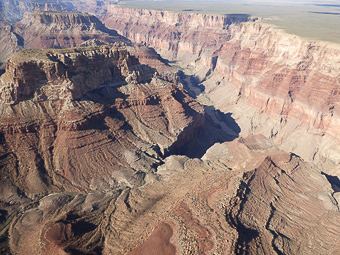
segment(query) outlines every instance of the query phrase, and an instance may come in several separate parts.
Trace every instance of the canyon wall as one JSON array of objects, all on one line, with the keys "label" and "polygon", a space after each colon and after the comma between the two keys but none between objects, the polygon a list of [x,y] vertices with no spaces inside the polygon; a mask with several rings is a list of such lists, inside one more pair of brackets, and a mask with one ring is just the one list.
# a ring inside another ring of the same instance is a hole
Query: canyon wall
[{"label": "canyon wall", "polygon": [[4,65],[9,56],[19,51],[24,48],[38,49],[57,48],[64,48],[84,46],[96,46],[106,44],[126,44],[130,41],[119,35],[116,31],[106,28],[100,20],[94,16],[89,14],[66,12],[59,12],[37,11],[35,12],[26,12],[23,19],[14,25],[10,25],[4,22],[0,24],[0,71],[3,73]]},{"label": "canyon wall", "polygon": [[[16,187],[27,196],[37,196],[51,190],[88,190],[114,186],[121,178],[136,182],[134,171],[153,171],[153,165],[159,164],[161,155],[177,146],[177,138],[184,133],[189,137],[205,123],[203,108],[184,92],[176,82],[164,80],[155,68],[141,63],[123,47],[100,46],[95,47],[60,50],[24,50],[12,56],[7,63],[6,72],[0,77],[0,105],[1,164],[6,166],[4,175],[8,180],[9,187]],[[153,59],[157,66],[161,66],[157,59]],[[138,47],[133,52],[139,52]]]},{"label": "canyon wall", "polygon": [[45,48],[61,48],[78,47],[85,41],[95,39],[108,44],[119,42],[128,42],[125,38],[119,35],[116,31],[106,28],[95,16],[88,14],[65,12],[64,13],[48,12],[27,12],[22,20],[15,25],[15,32],[23,38],[25,47],[38,49]]},{"label": "canyon wall", "polygon": [[3,66],[10,55],[14,54],[16,52],[21,50],[23,46],[23,41],[21,37],[14,32],[13,26],[7,24],[3,22],[0,22],[0,70],[3,69]]},{"label": "canyon wall", "polygon": [[23,17],[26,12],[39,11],[44,11],[65,12],[70,11],[77,12],[76,8],[69,2],[51,0],[53,1],[37,1],[15,0],[2,0],[0,4],[3,10],[4,19],[10,23],[14,23],[20,21]]},{"label": "canyon wall", "polygon": [[[113,8],[105,20],[112,21],[113,11],[117,12],[113,24],[130,38],[144,43],[134,44],[105,27],[93,15],[39,12],[25,18],[16,28],[21,27],[27,44],[31,47],[68,47],[73,44],[94,46],[65,49],[26,49],[10,57],[0,80],[0,254],[7,254],[265,254],[338,254],[340,250],[339,179],[324,173],[326,168],[320,168],[296,155],[278,149],[274,142],[287,151],[296,143],[296,150],[303,149],[302,154],[319,150],[314,160],[333,149],[333,163],[337,160],[337,131],[331,128],[337,118],[337,91],[327,101],[333,108],[327,109],[324,99],[338,74],[337,50],[326,45],[306,43],[295,37],[287,37],[269,27],[254,23],[241,23],[252,19],[245,15],[222,16],[118,9]],[[310,120],[317,112],[323,113],[331,111],[330,123],[325,124],[325,113],[319,124]],[[154,44],[167,61],[145,43]],[[323,83],[315,86],[313,79]],[[330,148],[321,147],[322,142]]]},{"label": "canyon wall", "polygon": [[165,58],[174,61],[184,69],[184,74],[198,85],[204,85],[204,92],[196,89],[196,96],[204,102],[211,104],[225,112],[231,112],[241,128],[241,135],[254,134],[262,134],[271,139],[282,149],[295,152],[308,160],[313,160],[328,171],[339,175],[339,153],[340,97],[339,93],[340,77],[340,46],[325,42],[311,42],[275,29],[268,25],[251,21],[247,23],[243,20],[228,22],[228,16],[183,13],[119,8],[112,5],[102,20],[105,24],[133,41],[144,42],[154,47]]}]

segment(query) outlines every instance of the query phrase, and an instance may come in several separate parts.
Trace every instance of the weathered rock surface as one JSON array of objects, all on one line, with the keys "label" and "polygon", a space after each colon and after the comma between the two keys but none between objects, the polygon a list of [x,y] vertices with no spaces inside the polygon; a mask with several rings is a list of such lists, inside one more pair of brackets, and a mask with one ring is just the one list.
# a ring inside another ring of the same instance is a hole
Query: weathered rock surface
[{"label": "weathered rock surface", "polygon": [[[149,182],[158,181],[157,166],[162,164],[165,156],[174,153],[192,154],[198,149],[200,154],[205,151],[204,142],[209,146],[228,134],[221,130],[216,124],[210,125],[211,119],[205,115],[203,107],[183,91],[176,75],[170,76],[171,70],[153,50],[141,45],[131,47],[103,46],[57,50],[24,50],[12,56],[7,63],[6,72],[1,76],[0,137],[0,159],[1,175],[0,186],[1,238],[0,247],[2,253],[24,254],[28,249],[35,254],[53,253],[58,254],[93,253],[98,254],[107,246],[107,250],[119,248],[114,244],[105,244],[107,235],[113,234],[108,228],[118,225],[112,224],[113,214],[132,189],[136,189]],[[167,232],[163,237],[170,239],[171,227],[163,225]],[[154,201],[147,193],[145,198],[153,205]],[[149,203],[142,200],[142,208]],[[167,249],[173,251],[175,247],[170,245]],[[96,197],[86,204],[87,198]],[[229,134],[230,139],[236,138],[234,134]],[[136,57],[141,58],[141,64]]]},{"label": "weathered rock surface", "polygon": [[[8,244],[12,252],[22,254],[29,250],[36,254],[56,253],[61,254],[92,251],[97,247],[85,248],[80,242],[79,237],[86,233],[85,242],[87,242],[92,230],[98,231],[99,222],[83,223],[83,216],[88,218],[89,214],[80,208],[76,216],[64,216],[78,210],[76,206],[68,208],[61,198],[67,194],[68,199],[76,199],[78,194],[91,191],[97,194],[111,190],[120,193],[128,187],[138,187],[144,184],[146,175],[154,175],[155,167],[161,163],[163,155],[174,149],[179,149],[179,144],[189,142],[184,136],[178,144],[179,137],[184,131],[189,137],[205,124],[203,108],[185,93],[178,84],[160,78],[155,68],[142,64],[124,48],[106,46],[65,50],[25,50],[11,57],[7,64],[6,73],[1,76],[1,108],[0,112],[1,126],[0,162],[1,170],[1,245],[3,253],[8,251]],[[57,206],[46,206],[52,212],[40,219],[41,211],[34,205],[41,197],[56,191],[57,201],[62,200]],[[36,208],[32,212],[28,212],[27,221],[23,217],[16,223],[18,212],[32,207]],[[102,205],[99,201],[100,210],[106,210],[107,199]],[[103,240],[100,236],[92,242],[102,244]],[[158,63],[155,58],[154,65],[161,67],[162,62]],[[138,53],[139,46],[133,52]],[[110,201],[114,198],[108,195]]]},{"label": "weathered rock surface", "polygon": [[106,28],[95,16],[87,14],[62,12],[51,12],[40,11],[36,12],[26,12],[23,20],[13,26],[6,23],[0,23],[0,43],[0,71],[3,72],[4,66],[9,56],[25,47],[32,49],[62,48],[94,46],[118,44],[124,44],[129,43],[127,39],[117,34],[117,32]]},{"label": "weathered rock surface", "polygon": [[113,213],[112,232],[106,236],[103,254],[146,254],[166,252],[168,254],[207,254],[211,253],[222,254],[312,254],[316,252],[320,254],[336,253],[339,246],[338,234],[339,228],[337,221],[340,216],[331,186],[326,179],[317,168],[298,157],[278,150],[265,139],[257,137],[257,144],[262,148],[254,147],[254,142],[248,140],[214,145],[201,160],[177,156],[167,158],[164,165],[157,167],[158,178],[147,182],[142,188],[129,190],[121,199]]},{"label": "weathered rock surface", "polygon": [[28,202],[5,207],[6,216],[11,215],[14,206],[24,211],[10,225],[8,231],[11,250],[17,254],[24,254],[28,249],[36,254],[77,254],[81,253],[100,254],[214,254],[337,254],[340,243],[338,237],[340,227],[338,223],[340,215],[336,198],[336,194],[327,180],[313,164],[307,163],[297,156],[280,151],[269,141],[263,137],[257,136],[213,146],[202,159],[190,159],[184,156],[169,156],[153,175],[147,175],[144,185],[117,189],[105,192],[96,192],[88,194],[56,193],[45,197],[33,208],[29,210]]},{"label": "weathered rock surface", "polygon": [[312,160],[332,174],[339,174],[339,109],[339,97],[338,93],[340,77],[340,46],[322,42],[310,42],[274,29],[268,25],[251,22],[236,23],[224,22],[228,18],[223,16],[167,12],[118,8],[112,5],[103,19],[105,24],[133,41],[144,42],[156,48],[162,57],[175,61],[185,69],[185,74],[192,77],[193,84],[205,87],[204,92],[195,88],[195,92],[201,102],[211,104],[224,112],[231,112],[241,128],[241,135],[254,134],[262,134],[271,139],[281,148],[287,151],[293,151],[308,160]]},{"label": "weathered rock surface", "polygon": [[228,222],[238,230],[238,238],[234,248],[237,254],[283,254],[339,254],[340,245],[338,237],[340,229],[339,222],[339,211],[338,202],[333,195],[334,191],[328,183],[326,177],[321,175],[319,170],[310,164],[303,162],[297,155],[279,154],[269,155],[254,171],[246,173],[237,192],[237,196],[230,201],[230,205],[226,209]]},{"label": "weathered rock surface", "polygon": [[23,46],[23,41],[21,37],[17,34],[14,31],[12,26],[0,21],[0,67],[0,71],[2,71],[1,69],[5,69],[3,67],[9,56],[21,50]]},{"label": "weathered rock surface", "polygon": [[108,44],[118,42],[128,42],[123,36],[118,35],[116,31],[108,29],[94,16],[89,14],[62,12],[34,12],[32,13],[26,13],[22,21],[16,24],[16,32],[24,38],[24,46],[27,48],[43,49],[41,48],[63,48],[76,47],[85,41],[92,39],[96,39]]},{"label": "weathered rock surface", "polygon": [[[324,99],[314,100],[320,94],[311,79],[318,73],[326,85],[325,95],[334,84],[329,77],[338,75],[336,57],[331,58],[328,47],[303,51],[292,48],[289,41],[286,51],[282,47],[282,34],[256,23],[237,24],[241,21],[232,17],[139,11],[125,24],[130,30],[126,35],[132,38],[148,30],[148,37],[141,40],[149,43],[162,41],[158,48],[163,56],[178,58],[180,65],[189,65],[180,73],[152,49],[142,44],[125,46],[102,45],[104,40],[95,36],[87,40],[74,37],[74,42],[93,47],[54,50],[25,50],[12,56],[7,63],[6,71],[0,78],[0,254],[280,254],[336,254],[340,252],[339,181],[336,177],[324,174],[319,168],[296,155],[277,149],[275,143],[288,150],[286,139],[290,130],[298,145],[302,138],[297,136],[309,129],[308,139],[319,139],[309,147],[319,146],[320,154],[328,152],[319,145],[338,135],[332,128],[333,124],[318,126],[307,119],[317,111],[324,112]],[[43,43],[39,47],[51,42],[42,35],[52,26],[66,34],[74,36],[83,22],[86,31],[101,31],[101,25],[91,20],[90,16],[57,16],[41,14],[39,24],[48,24],[45,30],[37,31]],[[307,84],[290,83],[292,94],[285,102],[289,110],[277,113],[276,108],[262,107],[260,92],[274,100],[279,100],[285,92],[286,80],[297,72],[304,72]],[[301,92],[308,90],[305,86],[313,87],[302,111],[310,107],[310,115],[303,118],[294,110],[305,98]],[[302,71],[292,57],[300,58],[313,54],[312,62]],[[286,76],[278,84],[270,83],[261,77],[270,77],[284,69]],[[123,10],[115,21],[117,26],[131,15],[131,10]],[[269,130],[271,140],[259,134],[236,139],[240,133],[265,133]],[[180,79],[202,103],[206,103],[204,107],[186,93]],[[321,51],[332,65],[314,61],[320,57]],[[181,33],[168,39],[170,29],[179,29]],[[198,80],[205,84],[205,93],[195,86]],[[264,119],[271,122],[257,127],[257,122]],[[167,48],[166,39],[174,46],[178,39],[178,46]],[[216,110],[210,103],[215,104],[226,113]],[[337,107],[330,119],[336,121]],[[329,97],[330,102],[337,104],[336,97]],[[245,131],[233,120],[235,115]],[[275,121],[275,116],[281,119],[279,127]],[[330,146],[338,146],[334,138]],[[303,50],[306,45],[302,40],[300,46]],[[255,43],[250,38],[261,40]],[[324,134],[321,139],[318,130]],[[112,10],[107,16],[112,18]]]},{"label": "weathered rock surface", "polygon": [[98,189],[102,185],[112,185],[121,178],[139,181],[143,174],[133,171],[152,171],[152,164],[158,164],[160,158],[176,141],[179,135],[184,131],[189,134],[204,123],[203,108],[184,93],[178,85],[157,77],[157,70],[141,64],[123,48],[103,46],[94,48],[83,48],[68,50],[31,51],[25,50],[15,55],[8,61],[6,73],[1,77],[1,125],[3,161],[6,169],[4,175],[24,193],[33,194],[48,191],[50,186],[59,189]]},{"label": "weathered rock surface", "polygon": [[77,10],[70,1],[59,1],[55,0],[41,1],[37,1],[15,0],[0,0],[0,8],[2,8],[4,20],[13,24],[21,20],[26,12],[39,11],[47,11],[64,12],[68,11],[77,12]]}]

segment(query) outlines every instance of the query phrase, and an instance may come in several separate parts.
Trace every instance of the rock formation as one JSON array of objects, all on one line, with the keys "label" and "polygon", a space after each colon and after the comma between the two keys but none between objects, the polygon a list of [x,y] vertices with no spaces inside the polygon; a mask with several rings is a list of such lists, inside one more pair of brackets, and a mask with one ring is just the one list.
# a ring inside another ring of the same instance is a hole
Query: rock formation
[{"label": "rock formation", "polygon": [[232,112],[242,131],[240,135],[255,134],[262,134],[271,139],[281,148],[287,151],[293,151],[308,160],[312,160],[334,174],[339,174],[339,104],[338,90],[340,74],[339,58],[340,54],[340,46],[322,42],[310,42],[274,29],[268,25],[251,22],[227,22],[228,18],[224,16],[168,12],[118,8],[112,5],[103,19],[105,24],[133,41],[144,42],[153,47],[165,58],[176,61],[195,84],[205,88],[204,93],[196,89],[196,95],[204,101],[208,101],[224,112]]},{"label": "rock formation", "polygon": [[71,2],[63,1],[52,0],[44,1],[37,1],[15,0],[0,0],[0,8],[2,8],[4,16],[6,21],[14,24],[15,23],[21,20],[26,12],[39,11],[44,11],[67,12],[78,12]]},{"label": "rock formation", "polygon": [[124,44],[129,42],[127,39],[119,35],[116,31],[108,29],[93,15],[77,13],[55,12],[47,12],[42,11],[38,12],[26,12],[24,19],[14,25],[10,25],[5,22],[0,24],[1,43],[0,48],[0,67],[1,73],[3,73],[4,65],[10,55],[21,50],[23,47],[36,49],[57,48],[65,48],[83,46],[96,46],[108,44]]},{"label": "rock formation", "polygon": [[127,42],[127,40],[121,36],[117,34],[117,32],[106,28],[95,16],[88,14],[56,12],[34,12],[32,13],[26,13],[22,21],[16,24],[16,32],[21,35],[24,39],[25,48],[33,48],[37,49],[46,48],[63,48],[76,47],[85,41],[92,39],[96,39],[108,44],[116,42]]},{"label": "rock formation", "polygon": [[0,70],[3,69],[2,65],[4,65],[9,56],[22,49],[23,45],[23,41],[21,37],[17,34],[14,31],[12,26],[4,22],[0,22]]},{"label": "rock formation", "polygon": [[97,189],[97,185],[110,185],[114,182],[113,171],[124,174],[133,173],[133,167],[145,164],[143,171],[152,170],[151,165],[159,162],[159,158],[175,143],[178,136],[184,131],[189,134],[204,123],[203,109],[189,97],[174,83],[158,78],[156,69],[140,64],[136,58],[130,55],[127,49],[108,46],[66,50],[25,50],[11,57],[1,78],[1,131],[3,138],[2,145],[5,161],[16,159],[16,163],[8,173],[8,177],[26,194],[34,194],[45,191],[46,186],[52,185],[64,189],[66,185],[58,182],[64,179],[78,189]]},{"label": "rock formation", "polygon": [[[0,79],[0,253],[5,254],[275,254],[338,254],[340,250],[339,178],[331,175],[338,161],[338,116],[339,48],[322,43],[311,43],[254,22],[253,18],[243,15],[224,16],[125,9],[111,7],[103,21],[138,44],[134,44],[106,27],[91,14],[36,12],[15,26],[3,30],[7,37],[12,39],[14,49],[23,45],[32,48],[84,46],[64,49],[25,49],[8,58],[5,72]],[[302,157],[288,151],[301,152]],[[154,45],[156,50],[144,44]]]},{"label": "rock formation", "polygon": [[[69,201],[74,197],[60,192],[100,192],[113,190],[120,193],[119,187],[137,187],[143,184],[147,173],[153,174],[155,167],[160,164],[163,154],[169,151],[184,131],[189,137],[205,123],[203,108],[191,98],[175,83],[160,78],[155,68],[140,64],[136,58],[130,54],[126,48],[106,46],[87,48],[78,48],[67,50],[25,50],[11,57],[7,64],[5,73],[1,77],[1,146],[1,212],[3,225],[8,227],[19,210],[25,210],[20,206],[28,206],[51,192],[58,192],[57,201]],[[49,215],[41,224],[47,244],[46,251],[57,251],[56,245],[73,236],[79,246],[78,235],[65,218],[65,224],[60,222],[50,225],[49,221],[57,219]],[[9,245],[12,251],[20,254],[27,250],[27,244],[35,254],[37,247],[30,246],[25,238],[31,238],[30,229],[39,231],[31,220],[19,237],[6,227],[2,235],[2,240],[7,240],[6,235],[10,235]],[[46,205],[48,210],[61,208]],[[38,254],[45,254],[45,250],[39,250]],[[109,195],[105,202],[115,197]],[[47,242],[52,242],[50,249]]]}]

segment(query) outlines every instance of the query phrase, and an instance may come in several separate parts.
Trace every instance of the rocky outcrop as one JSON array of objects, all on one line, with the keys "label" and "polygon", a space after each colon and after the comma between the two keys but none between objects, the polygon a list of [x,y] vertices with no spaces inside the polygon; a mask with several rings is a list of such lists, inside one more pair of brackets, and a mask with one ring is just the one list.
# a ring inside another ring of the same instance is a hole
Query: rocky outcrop
[{"label": "rocky outcrop", "polygon": [[45,51],[25,50],[15,55],[8,61],[6,73],[1,77],[1,108],[0,112],[2,141],[2,161],[8,170],[4,175],[8,177],[12,183],[26,194],[37,194],[55,189],[97,189],[105,183],[110,186],[122,179],[130,179],[131,182],[142,181],[143,171],[152,171],[152,165],[157,164],[165,151],[174,143],[182,132],[192,132],[204,123],[203,109],[180,89],[175,83],[161,79],[154,68],[141,64],[124,48],[105,46],[91,48],[83,48],[67,50],[51,50]]},{"label": "rocky outcrop", "polygon": [[12,26],[0,21],[0,69],[3,69],[3,67],[5,63],[9,56],[22,49],[23,45],[23,41],[21,37],[17,34],[14,31]]},{"label": "rocky outcrop", "polygon": [[[331,172],[337,168],[339,155],[339,104],[338,89],[340,73],[339,59],[340,47],[324,42],[310,42],[274,29],[268,25],[254,22],[234,23],[224,26],[223,16],[154,11],[119,8],[112,6],[104,18],[104,23],[133,41],[142,41],[156,48],[162,56],[170,60],[174,60],[186,70],[186,74],[193,77],[196,84],[204,85],[205,89],[203,94],[220,110],[233,113],[242,130],[241,135],[262,134],[271,139],[284,150],[293,151],[308,160],[313,160]],[[197,91],[197,96],[201,96],[201,91]]]},{"label": "rocky outcrop", "polygon": [[64,12],[71,11],[75,12],[77,11],[71,2],[63,2],[54,0],[44,1],[36,1],[14,0],[2,0],[0,4],[2,8],[5,20],[13,24],[21,20],[26,12],[39,11],[45,11]]},{"label": "rocky outcrop", "polygon": [[333,195],[333,191],[326,178],[320,174],[320,170],[302,160],[296,155],[281,154],[268,156],[255,170],[245,174],[236,195],[227,207],[226,212],[228,222],[238,230],[238,239],[234,246],[236,254],[273,254],[315,254],[322,254],[339,253],[339,242],[335,241],[339,233],[339,213],[338,202]]},{"label": "rocky outcrop", "polygon": [[2,102],[7,103],[16,103],[34,98],[35,101],[47,100],[78,99],[87,92],[97,88],[101,85],[108,82],[113,83],[120,83],[124,78],[132,82],[138,83],[152,78],[153,73],[149,70],[143,70],[136,58],[130,56],[127,50],[119,48],[107,46],[93,48],[82,48],[69,50],[57,51],[25,50],[11,57],[7,63],[6,72],[2,78],[2,85],[0,95]]},{"label": "rocky outcrop", "polygon": [[76,47],[85,41],[92,39],[96,39],[108,44],[118,42],[128,42],[123,36],[118,35],[116,31],[108,29],[94,16],[89,14],[57,12],[34,12],[32,13],[26,13],[22,21],[16,24],[15,31],[23,37],[25,48],[33,48],[37,49],[46,48],[63,48]]}]

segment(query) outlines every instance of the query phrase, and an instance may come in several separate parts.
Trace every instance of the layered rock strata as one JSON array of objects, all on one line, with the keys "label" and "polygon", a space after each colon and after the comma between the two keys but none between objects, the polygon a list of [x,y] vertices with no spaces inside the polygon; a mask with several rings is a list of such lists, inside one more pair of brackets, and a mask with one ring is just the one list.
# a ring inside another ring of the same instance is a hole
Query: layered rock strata
[{"label": "layered rock strata", "polygon": [[176,61],[182,66],[195,85],[204,85],[205,91],[193,89],[201,102],[211,104],[225,112],[232,112],[241,128],[241,135],[260,133],[271,139],[284,150],[293,151],[308,160],[313,160],[328,171],[339,172],[339,100],[338,91],[340,75],[340,67],[339,62],[340,50],[339,46],[323,42],[310,42],[274,29],[268,25],[253,22],[237,23],[226,23],[227,16],[209,15],[146,10],[127,9],[111,6],[103,21],[109,27],[115,29],[132,41],[142,41],[156,48],[163,57]]},{"label": "layered rock strata", "polygon": [[[0,126],[0,165],[1,169],[0,192],[0,251],[4,254],[24,254],[28,251],[34,254],[110,254],[133,248],[141,233],[145,238],[161,218],[159,214],[165,207],[158,207],[158,201],[173,206],[193,185],[188,185],[182,192],[178,192],[187,180],[181,175],[168,183],[174,173],[165,171],[165,175],[161,174],[165,155],[201,148],[204,139],[220,132],[222,137],[228,136],[215,124],[211,126],[202,106],[184,92],[177,76],[168,76],[174,68],[167,66],[153,50],[142,45],[124,47],[104,46],[58,50],[24,50],[12,56],[8,61],[6,71],[0,78],[1,89]],[[157,242],[169,241],[173,233],[171,225],[164,223],[159,226],[157,231],[166,232]],[[137,224],[135,239],[131,237],[128,224]],[[148,213],[150,208],[155,208],[157,215],[152,219]],[[170,253],[180,248],[169,245]],[[184,162],[190,159],[184,156],[177,156]],[[145,184],[151,185],[143,191]],[[193,166],[201,160],[194,160]],[[209,146],[217,141],[210,141]],[[136,220],[141,215],[141,221]]]},{"label": "layered rock strata", "polygon": [[42,11],[38,12],[26,12],[23,20],[14,25],[10,25],[6,23],[1,23],[0,30],[1,37],[0,40],[0,68],[2,73],[6,62],[9,56],[19,51],[23,48],[37,49],[58,48],[83,47],[90,46],[109,45],[116,44],[116,45],[129,43],[129,40],[117,34],[117,32],[106,28],[95,16],[87,14],[62,12],[47,12]]},{"label": "layered rock strata", "polygon": [[203,159],[190,159],[184,156],[169,156],[153,175],[147,173],[144,186],[133,185],[104,192],[80,193],[55,193],[41,199],[33,208],[21,197],[21,204],[3,207],[3,218],[13,217],[14,208],[24,211],[12,221],[8,229],[9,237],[8,242],[12,252],[23,254],[29,250],[37,254],[77,254],[81,253],[100,254],[207,254],[211,253],[226,254],[333,254],[339,252],[340,243],[338,222],[340,215],[337,202],[338,195],[318,168],[295,155],[280,151],[268,140],[260,136],[256,136],[227,143],[217,144],[208,150]]},{"label": "layered rock strata", "polygon": [[172,82],[159,78],[156,69],[142,64],[124,48],[105,46],[101,47],[43,51],[25,50],[11,57],[7,64],[6,72],[1,78],[1,133],[2,163],[5,167],[4,177],[9,178],[8,186],[14,185],[27,195],[37,194],[53,189],[89,190],[109,187],[119,181],[121,175],[134,182],[142,180],[143,173],[138,171],[152,171],[152,164],[158,164],[162,154],[172,146],[183,131],[189,134],[204,123],[203,108],[183,92],[179,86]]},{"label": "layered rock strata", "polygon": [[64,12],[68,11],[77,12],[77,10],[70,1],[63,1],[63,2],[55,0],[43,1],[37,1],[15,0],[2,0],[0,4],[3,12],[4,19],[12,24],[13,24],[21,20],[26,12],[39,11],[45,11]]},{"label": "layered rock strata", "polygon": [[[174,54],[187,69],[182,72],[171,66],[152,49],[141,44],[126,46],[99,46],[58,50],[25,50],[11,57],[7,64],[6,71],[0,78],[0,254],[185,254],[336,254],[340,252],[339,199],[339,179],[324,173],[319,168],[296,155],[276,148],[280,136],[283,142],[288,136],[284,131],[293,130],[292,137],[310,130],[306,140],[317,137],[319,129],[324,136],[317,144],[321,154],[328,151],[318,145],[337,133],[313,125],[304,118],[294,121],[293,106],[299,102],[299,92],[289,96],[295,99],[285,102],[292,107],[279,114],[261,106],[253,97],[266,81],[256,77],[264,73],[271,78],[274,64],[286,66],[288,77],[294,68],[294,61],[289,58],[295,51],[284,52],[278,61],[279,49],[273,50],[272,55],[258,42],[258,54],[250,45],[248,28],[255,28],[254,38],[261,38],[261,32],[274,33],[271,29],[262,32],[257,30],[258,24],[232,24],[230,17],[150,12],[142,11],[157,27],[157,19],[173,23],[179,29],[186,26],[179,41],[190,40],[184,33],[191,33],[199,50],[197,54],[190,50],[177,52],[167,48],[160,51],[164,56]],[[336,63],[334,67],[313,62],[302,71],[314,78],[315,72],[337,76]],[[209,36],[206,44],[201,41],[207,29],[214,34],[229,33],[213,57],[210,51],[216,47]],[[284,93],[285,77],[274,87],[265,88],[275,101]],[[235,140],[239,133],[265,133],[271,131],[271,140],[259,134]],[[204,107],[186,93],[180,79],[200,101],[206,103]],[[323,100],[312,100],[305,105],[318,102],[309,107],[322,110]],[[205,94],[195,86],[199,80],[205,85]],[[269,120],[269,127],[259,126],[256,121]],[[94,39],[87,42],[88,45],[101,45],[102,41]],[[148,34],[165,40],[162,34],[153,31]],[[308,68],[316,66],[324,69],[307,72]],[[245,29],[247,33],[236,36],[238,29]],[[275,116],[279,116],[281,126],[276,127]],[[212,102],[228,114],[214,109]],[[242,127],[242,131],[233,119],[234,115]],[[306,84],[313,85],[307,76]],[[270,128],[277,127],[277,134]],[[336,121],[336,106],[333,115]],[[277,43],[281,47],[282,38]],[[226,71],[229,75],[222,78]]]},{"label": "layered rock strata", "polygon": [[76,47],[85,41],[92,39],[96,39],[108,44],[118,42],[128,42],[123,36],[118,35],[116,31],[108,29],[94,16],[89,14],[74,13],[68,12],[33,12],[31,13],[26,13],[22,21],[18,22],[15,27],[16,32],[22,36],[24,40],[24,46],[27,48],[33,48],[37,49],[46,48],[63,48]]}]

